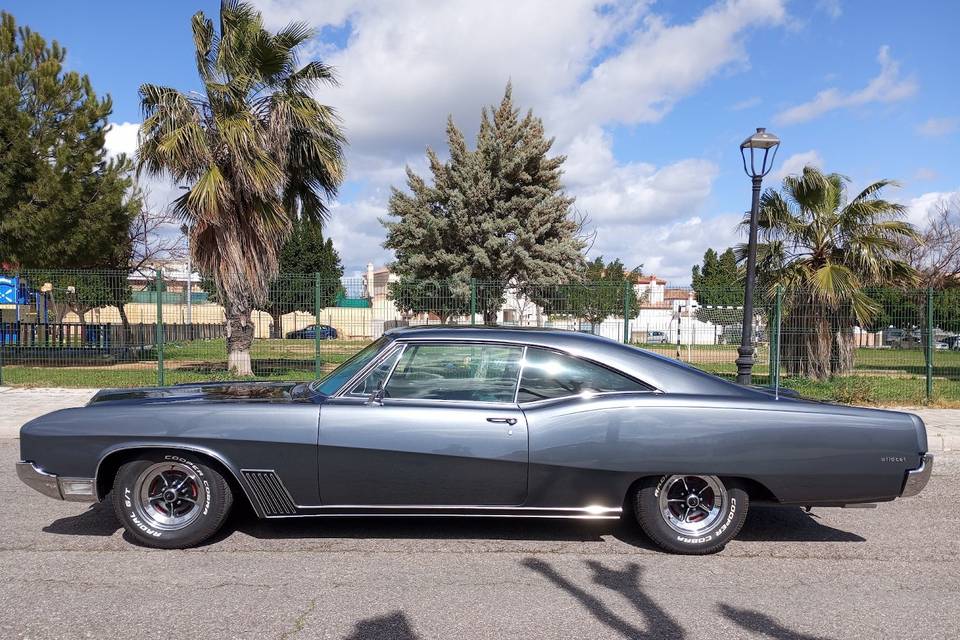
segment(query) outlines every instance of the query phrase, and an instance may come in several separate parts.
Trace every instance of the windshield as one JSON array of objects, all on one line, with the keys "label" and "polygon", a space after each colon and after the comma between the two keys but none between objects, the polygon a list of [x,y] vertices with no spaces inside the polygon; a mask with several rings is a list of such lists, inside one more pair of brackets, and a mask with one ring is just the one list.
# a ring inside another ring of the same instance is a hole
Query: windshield
[{"label": "windshield", "polygon": [[370,344],[323,378],[310,383],[310,390],[327,395],[332,395],[360,370],[373,360],[389,340],[384,336]]}]

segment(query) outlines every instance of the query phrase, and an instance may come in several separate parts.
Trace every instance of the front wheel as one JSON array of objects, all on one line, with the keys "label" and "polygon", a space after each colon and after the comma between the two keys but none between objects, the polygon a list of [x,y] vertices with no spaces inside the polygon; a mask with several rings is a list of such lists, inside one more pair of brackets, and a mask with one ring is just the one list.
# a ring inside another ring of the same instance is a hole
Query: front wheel
[{"label": "front wheel", "polygon": [[146,546],[171,549],[191,547],[201,543],[219,530],[226,518],[232,505],[233,496],[229,485],[221,474],[195,455],[178,452],[158,452],[146,454],[121,466],[115,478],[113,488],[113,504],[116,515],[131,536]]},{"label": "front wheel", "polygon": [[640,526],[652,541],[662,548],[675,553],[696,555],[712,553],[721,550],[739,531],[745,520],[749,503],[748,493],[733,483],[727,483],[715,476],[683,475],[670,475],[647,480],[635,494],[635,513]]}]

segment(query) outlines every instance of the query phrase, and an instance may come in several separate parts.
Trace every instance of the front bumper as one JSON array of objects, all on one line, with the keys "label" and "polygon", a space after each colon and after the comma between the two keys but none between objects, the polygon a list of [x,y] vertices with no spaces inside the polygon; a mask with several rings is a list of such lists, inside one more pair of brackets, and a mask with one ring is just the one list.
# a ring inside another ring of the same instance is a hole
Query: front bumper
[{"label": "front bumper", "polygon": [[923,455],[920,467],[914,470],[907,471],[906,478],[903,489],[901,493],[901,497],[907,497],[914,496],[920,493],[927,484],[932,474],[934,456],[928,453]]},{"label": "front bumper", "polygon": [[82,502],[97,502],[94,479],[90,478],[71,478],[61,477],[44,472],[33,463],[21,461],[16,463],[17,475],[21,481],[40,493],[49,497],[62,500]]}]

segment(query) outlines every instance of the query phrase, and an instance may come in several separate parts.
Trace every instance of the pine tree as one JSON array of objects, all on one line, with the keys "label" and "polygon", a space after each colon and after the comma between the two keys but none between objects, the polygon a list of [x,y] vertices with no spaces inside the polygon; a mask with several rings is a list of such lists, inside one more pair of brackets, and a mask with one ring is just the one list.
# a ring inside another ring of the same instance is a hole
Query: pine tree
[{"label": "pine tree", "polygon": [[718,255],[715,250],[709,249],[705,252],[702,265],[695,265],[692,269],[692,287],[695,291],[698,302],[702,305],[718,306],[743,305],[743,290],[737,265],[736,257],[733,248],[727,248],[724,252]]},{"label": "pine tree", "polygon": [[[340,279],[344,272],[339,256],[330,239],[323,237],[321,224],[310,220],[298,219],[292,223],[291,234],[281,249],[279,257],[279,275],[270,283],[265,309],[273,319],[273,337],[282,337],[282,315],[297,311],[313,313],[316,306],[325,307],[336,305],[336,297],[342,290]],[[318,301],[316,287],[317,274],[321,282]]]},{"label": "pine tree", "polygon": [[[383,221],[388,233],[384,246],[396,254],[392,268],[402,279],[392,288],[399,306],[411,311],[437,313],[443,318],[462,313],[469,303],[471,278],[483,283],[478,289],[477,307],[486,322],[492,322],[503,301],[508,282],[523,286],[533,282],[567,282],[579,279],[585,243],[578,236],[578,225],[571,215],[572,197],[566,196],[560,179],[564,156],[548,156],[554,140],[545,137],[542,121],[529,111],[522,119],[512,103],[512,89],[509,83],[499,107],[481,110],[481,123],[474,151],[468,148],[464,136],[450,117],[446,126],[450,159],[443,163],[432,149],[426,150],[433,184],[407,169],[408,194],[394,188],[388,211],[396,221]],[[435,285],[426,290],[410,282],[423,280]]]},{"label": "pine tree", "polygon": [[27,268],[76,268],[125,269],[130,256],[129,225],[141,205],[138,194],[131,189],[130,164],[124,156],[108,160],[104,146],[107,120],[113,106],[109,97],[98,98],[87,76],[63,69],[67,52],[55,41],[50,44],[26,27],[18,27],[12,15],[3,12],[0,16],[0,194],[0,263]]}]

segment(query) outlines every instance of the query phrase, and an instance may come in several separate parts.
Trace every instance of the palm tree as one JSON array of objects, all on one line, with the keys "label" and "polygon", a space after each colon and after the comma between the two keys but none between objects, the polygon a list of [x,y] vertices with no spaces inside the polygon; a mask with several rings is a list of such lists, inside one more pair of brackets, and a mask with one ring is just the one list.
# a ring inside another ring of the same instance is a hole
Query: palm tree
[{"label": "palm tree", "polygon": [[192,257],[199,270],[213,278],[225,308],[229,370],[238,375],[252,375],[249,351],[255,333],[250,313],[265,301],[269,283],[277,273],[279,251],[296,217],[319,222],[327,218],[327,199],[334,196],[343,176],[343,148],[345,141],[334,109],[319,103],[310,94],[319,84],[337,84],[331,68],[315,60],[300,67],[296,49],[314,35],[304,23],[293,23],[274,34],[264,28],[260,14],[245,2],[222,0],[218,35],[211,20],[200,11],[191,18],[197,68],[204,92],[181,92],[172,88],[148,84],[140,86],[141,106],[144,116],[137,157],[138,173],[168,176],[189,189],[174,202],[176,212],[191,228]]},{"label": "palm tree", "polygon": [[[896,183],[889,180],[875,181],[850,200],[846,189],[850,179],[837,173],[826,174],[808,165],[801,174],[785,177],[780,191],[767,190],[762,197],[758,221],[758,278],[768,293],[778,286],[784,291],[785,311],[781,336],[781,355],[789,374],[821,379],[853,370],[853,328],[855,323],[865,327],[880,311],[880,305],[870,297],[866,288],[872,286],[913,286],[917,281],[916,271],[899,257],[903,241],[917,237],[914,228],[902,219],[906,209],[902,205],[881,199],[881,190]],[[738,256],[746,256],[746,245],[739,245]],[[750,225],[748,214],[741,225]]]}]

